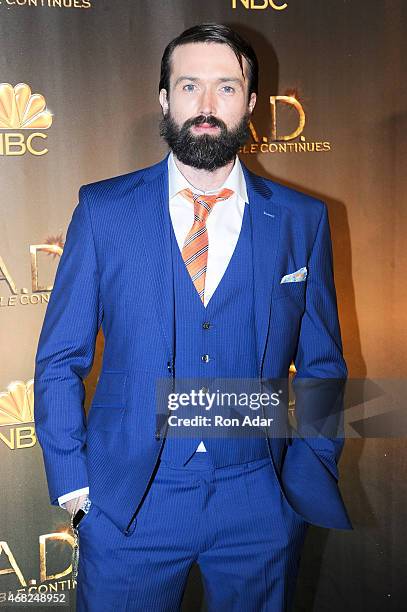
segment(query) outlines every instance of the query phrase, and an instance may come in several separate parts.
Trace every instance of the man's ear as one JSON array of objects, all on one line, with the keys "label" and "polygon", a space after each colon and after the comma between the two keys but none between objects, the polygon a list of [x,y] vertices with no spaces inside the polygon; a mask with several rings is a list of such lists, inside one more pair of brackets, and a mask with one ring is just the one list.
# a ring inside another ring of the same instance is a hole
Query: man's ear
[{"label": "man's ear", "polygon": [[256,93],[254,92],[252,92],[250,97],[248,106],[249,108],[249,112],[252,113],[254,109],[257,99]]},{"label": "man's ear", "polygon": [[164,88],[160,90],[159,97],[159,101],[162,108],[163,114],[166,115],[168,111],[168,105],[167,92]]}]

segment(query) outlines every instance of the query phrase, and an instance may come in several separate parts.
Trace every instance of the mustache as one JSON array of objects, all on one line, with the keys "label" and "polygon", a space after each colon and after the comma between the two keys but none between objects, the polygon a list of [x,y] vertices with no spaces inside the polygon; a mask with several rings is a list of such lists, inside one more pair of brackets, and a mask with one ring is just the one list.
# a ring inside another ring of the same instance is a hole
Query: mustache
[{"label": "mustache", "polygon": [[[226,124],[215,116],[203,114],[190,118],[181,124],[177,124],[169,111],[162,118],[160,122],[160,134],[181,162],[194,168],[212,171],[223,166],[228,162],[232,160],[238,151],[239,147],[245,143],[249,137],[249,123],[250,115],[247,111],[233,128],[228,128]],[[215,135],[207,134],[196,135],[188,128],[192,126],[201,124],[206,122],[212,126],[217,126],[221,128],[220,133]]]},{"label": "mustache", "polygon": [[221,120],[212,115],[200,115],[192,119],[186,120],[182,128],[186,130],[193,126],[198,126],[204,123],[208,124],[212,127],[218,127],[222,130],[227,130],[226,124]]}]

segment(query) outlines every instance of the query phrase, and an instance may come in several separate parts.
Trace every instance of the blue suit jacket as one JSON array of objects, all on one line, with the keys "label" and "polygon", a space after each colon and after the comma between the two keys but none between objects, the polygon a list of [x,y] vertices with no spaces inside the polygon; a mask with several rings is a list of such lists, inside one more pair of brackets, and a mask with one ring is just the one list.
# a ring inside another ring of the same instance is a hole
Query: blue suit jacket
[{"label": "blue suit jacket", "polygon": [[[123,532],[131,533],[135,515],[155,468],[163,440],[156,435],[155,388],[157,378],[173,376],[174,340],[173,282],[171,267],[167,161],[167,157],[151,167],[81,187],[79,200],[71,220],[39,340],[36,357],[34,384],[36,434],[43,451],[51,504],[58,505],[58,496],[89,485],[91,498]],[[252,173],[244,166],[252,225],[255,315],[259,370],[263,379],[286,378],[291,361],[295,361],[297,414],[304,432],[314,431],[322,413],[341,412],[341,385],[348,375],[342,352],[332,265],[332,251],[327,211],[325,203]],[[318,434],[270,439],[272,465],[286,499],[305,520],[324,527],[352,528],[337,486],[337,463],[344,441],[319,429]],[[102,324],[105,340],[103,364],[87,421],[83,410],[84,392],[83,380],[92,368],[97,333]],[[309,274],[304,282],[279,283],[283,276],[306,266]],[[321,393],[315,381],[336,381],[323,396],[325,403],[321,409]],[[316,406],[318,415],[311,418]]]}]

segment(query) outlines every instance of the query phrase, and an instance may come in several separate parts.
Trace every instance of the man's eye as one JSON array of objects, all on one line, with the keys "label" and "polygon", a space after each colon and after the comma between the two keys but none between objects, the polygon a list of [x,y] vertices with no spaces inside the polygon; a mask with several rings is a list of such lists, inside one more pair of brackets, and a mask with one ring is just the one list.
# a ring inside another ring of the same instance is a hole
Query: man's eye
[{"label": "man's eye", "polygon": [[196,86],[193,84],[187,84],[182,88],[186,91],[193,91],[193,88]]},{"label": "man's eye", "polygon": [[229,86],[223,86],[223,88],[222,88],[227,94],[234,93],[235,89],[233,87]]}]

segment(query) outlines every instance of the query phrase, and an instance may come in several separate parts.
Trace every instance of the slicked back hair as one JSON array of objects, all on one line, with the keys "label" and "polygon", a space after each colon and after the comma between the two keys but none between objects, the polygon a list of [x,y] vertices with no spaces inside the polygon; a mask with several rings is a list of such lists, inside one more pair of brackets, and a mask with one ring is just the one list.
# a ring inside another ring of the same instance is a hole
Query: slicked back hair
[{"label": "slicked back hair", "polygon": [[187,29],[169,43],[164,51],[161,62],[161,70],[159,86],[159,91],[164,88],[169,96],[169,88],[171,68],[171,57],[175,48],[184,44],[203,42],[225,44],[230,47],[237,57],[243,75],[243,57],[247,60],[249,68],[249,74],[248,95],[249,99],[252,92],[258,94],[258,60],[255,52],[251,45],[236,32],[226,25],[215,23],[204,23]]}]

